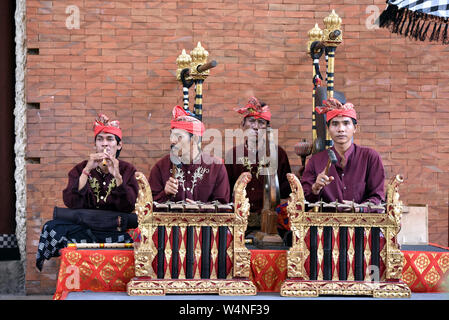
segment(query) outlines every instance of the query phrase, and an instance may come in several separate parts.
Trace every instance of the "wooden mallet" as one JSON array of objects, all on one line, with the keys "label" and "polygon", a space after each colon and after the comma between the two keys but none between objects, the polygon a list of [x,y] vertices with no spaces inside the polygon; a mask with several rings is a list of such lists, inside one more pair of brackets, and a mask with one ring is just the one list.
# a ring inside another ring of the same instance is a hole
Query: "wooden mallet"
[{"label": "wooden mallet", "polygon": [[178,168],[179,170],[182,166],[181,158],[180,160],[179,156],[178,156],[173,153],[174,145],[171,145],[170,158],[172,165],[172,172],[171,177],[175,178]]},{"label": "wooden mallet", "polygon": [[327,149],[329,159],[328,160],[325,170],[325,174],[327,177],[331,164],[333,164],[335,165],[338,161],[335,154],[333,150],[329,149]]}]

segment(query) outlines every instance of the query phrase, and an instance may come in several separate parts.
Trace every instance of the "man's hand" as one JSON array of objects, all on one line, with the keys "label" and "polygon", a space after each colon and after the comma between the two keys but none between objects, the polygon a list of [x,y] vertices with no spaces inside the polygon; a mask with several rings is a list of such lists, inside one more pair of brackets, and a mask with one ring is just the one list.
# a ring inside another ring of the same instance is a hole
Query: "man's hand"
[{"label": "man's hand", "polygon": [[93,153],[89,155],[89,158],[87,163],[85,167],[85,170],[88,172],[98,167],[101,163],[105,157],[105,153]]},{"label": "man's hand", "polygon": [[317,177],[316,181],[315,182],[312,186],[312,192],[316,195],[318,195],[322,188],[323,188],[329,184],[334,180],[334,177],[332,176],[327,176],[325,173],[325,168]]},{"label": "man's hand", "polygon": [[104,156],[104,153],[94,153],[89,155],[89,159],[80,176],[78,186],[78,190],[81,190],[86,185],[89,175],[91,171],[92,170],[98,167],[103,160]]},{"label": "man's hand", "polygon": [[168,195],[176,195],[176,194],[178,191],[178,180],[172,177],[170,177],[168,181],[166,183],[164,190],[167,196]]},{"label": "man's hand", "polygon": [[115,158],[115,156],[112,156],[106,153],[105,152],[106,157],[104,158],[106,161],[106,165],[108,169],[108,172],[112,174],[115,178],[117,182],[117,186],[119,186],[122,184],[123,180],[119,170],[119,163],[118,159]]}]

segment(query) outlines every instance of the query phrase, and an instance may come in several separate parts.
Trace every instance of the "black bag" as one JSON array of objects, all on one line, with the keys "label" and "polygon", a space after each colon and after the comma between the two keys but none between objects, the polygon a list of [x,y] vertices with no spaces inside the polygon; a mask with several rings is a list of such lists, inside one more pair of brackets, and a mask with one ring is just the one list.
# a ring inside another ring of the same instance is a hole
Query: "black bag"
[{"label": "black bag", "polygon": [[[126,213],[114,211],[91,209],[75,209],[55,207],[54,206],[53,219],[59,219],[86,226],[88,229],[100,231],[119,231],[123,232],[128,229],[132,229],[138,226],[136,213]],[[121,220],[120,226],[118,226],[118,216]]]}]

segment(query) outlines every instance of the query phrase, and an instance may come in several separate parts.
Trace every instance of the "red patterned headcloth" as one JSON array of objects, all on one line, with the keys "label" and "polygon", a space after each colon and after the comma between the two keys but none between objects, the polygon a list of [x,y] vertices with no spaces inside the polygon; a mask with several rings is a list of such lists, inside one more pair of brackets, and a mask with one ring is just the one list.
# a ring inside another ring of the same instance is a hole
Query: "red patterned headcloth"
[{"label": "red patterned headcloth", "polygon": [[255,97],[251,97],[245,107],[240,108],[236,109],[237,112],[244,115],[245,118],[249,116],[251,116],[257,119],[257,118],[261,118],[265,120],[270,121],[271,119],[271,113],[268,105],[264,105],[262,108],[260,101]]},{"label": "red patterned headcloth", "polygon": [[99,114],[94,123],[94,132],[95,138],[100,132],[113,134],[117,136],[121,139],[122,139],[122,132],[119,125],[119,121],[117,120],[110,121],[108,117],[107,116],[103,114]]},{"label": "red patterned headcloth", "polygon": [[324,107],[316,107],[317,114],[321,114],[326,113],[326,121],[330,121],[332,119],[337,116],[341,116],[353,118],[353,119],[357,120],[356,112],[353,104],[348,102],[343,105],[341,102],[334,98],[331,98],[327,100],[323,100]]},{"label": "red patterned headcloth", "polygon": [[181,106],[178,105],[174,107],[172,112],[173,118],[171,121],[171,129],[175,128],[184,130],[190,133],[195,135],[202,136],[205,130],[205,126],[200,120],[196,118],[189,112],[183,109]]}]

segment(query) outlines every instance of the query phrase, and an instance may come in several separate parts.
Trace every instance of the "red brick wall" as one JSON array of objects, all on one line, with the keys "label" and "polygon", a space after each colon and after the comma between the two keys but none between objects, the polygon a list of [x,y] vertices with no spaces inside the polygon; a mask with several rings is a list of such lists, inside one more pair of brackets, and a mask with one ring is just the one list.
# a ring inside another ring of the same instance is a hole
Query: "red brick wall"
[{"label": "red brick wall", "polygon": [[[155,161],[168,151],[168,124],[172,106],[182,103],[181,86],[175,79],[176,59],[184,47],[188,53],[199,40],[219,64],[203,84],[205,126],[220,129],[239,127],[240,119],[232,109],[245,103],[250,95],[257,95],[270,105],[274,115],[273,126],[279,129],[280,144],[287,150],[292,165],[297,166],[300,162],[292,146],[302,138],[311,139],[311,60],[306,54],[307,31],[317,22],[323,29],[323,19],[333,8],[343,18],[343,42],[336,52],[336,89],[345,92],[347,99],[356,105],[359,115],[360,130],[355,142],[377,149],[382,155],[388,178],[400,172],[406,178],[401,190],[401,199],[407,204],[428,204],[430,241],[444,245],[448,244],[449,134],[449,108],[446,101],[449,96],[448,50],[446,45],[408,40],[384,30],[367,29],[373,4],[382,12],[385,4],[384,0],[368,1],[332,1],[332,5],[315,0],[239,1],[90,1],[70,0],[47,1],[27,0],[27,48],[39,48],[39,55],[29,55],[27,69],[27,102],[40,104],[40,110],[30,107],[27,113],[28,148],[27,157],[31,158],[27,166],[28,202],[26,287],[28,293],[50,293],[54,291],[58,262],[54,259],[44,265],[44,271],[39,274],[34,269],[36,248],[42,224],[51,218],[53,205],[63,206],[61,191],[65,186],[67,173],[73,165],[85,159],[93,147],[92,124],[95,115],[100,111],[120,120],[124,135],[124,149],[121,156],[147,175]],[[71,15],[65,11],[69,5],[77,5],[80,13],[80,29],[67,29],[65,20]]]}]

